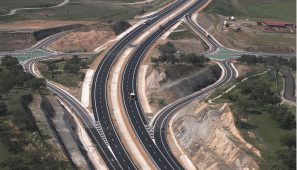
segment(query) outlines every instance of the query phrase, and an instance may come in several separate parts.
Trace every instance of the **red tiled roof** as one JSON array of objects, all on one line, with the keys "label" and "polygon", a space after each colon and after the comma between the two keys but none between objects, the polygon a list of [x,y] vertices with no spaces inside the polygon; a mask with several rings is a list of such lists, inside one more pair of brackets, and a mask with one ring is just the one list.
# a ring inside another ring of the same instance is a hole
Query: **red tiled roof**
[{"label": "red tiled roof", "polygon": [[277,26],[284,27],[288,25],[293,25],[291,23],[281,22],[267,21],[263,21],[264,24],[270,26]]}]

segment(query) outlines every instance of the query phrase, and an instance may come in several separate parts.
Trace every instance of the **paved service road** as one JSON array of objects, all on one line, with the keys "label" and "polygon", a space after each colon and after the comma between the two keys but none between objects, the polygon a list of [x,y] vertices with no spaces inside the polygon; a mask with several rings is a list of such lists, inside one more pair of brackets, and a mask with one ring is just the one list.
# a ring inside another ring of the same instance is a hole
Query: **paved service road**
[{"label": "paved service road", "polygon": [[281,71],[281,75],[282,74],[285,81],[284,96],[284,98],[289,100],[293,102],[296,102],[296,98],[295,93],[296,87],[295,80],[293,76],[288,70],[282,69]]}]

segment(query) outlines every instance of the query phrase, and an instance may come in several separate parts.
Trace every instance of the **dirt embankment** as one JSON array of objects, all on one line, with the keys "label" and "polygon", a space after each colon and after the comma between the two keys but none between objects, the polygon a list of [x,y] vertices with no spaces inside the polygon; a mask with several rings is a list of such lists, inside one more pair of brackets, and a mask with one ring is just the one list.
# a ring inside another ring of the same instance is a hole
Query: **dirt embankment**
[{"label": "dirt embankment", "polygon": [[10,23],[6,23],[0,24],[0,51],[8,51],[19,50],[24,49],[30,47],[36,43],[39,40],[46,37],[59,32],[74,29],[84,25],[88,25],[93,23],[95,22],[79,21],[64,21],[66,22],[58,21],[41,21],[38,20],[34,21],[21,21]]},{"label": "dirt embankment", "polygon": [[51,96],[45,96],[47,97],[43,97],[41,105],[42,110],[45,112],[48,121],[51,128],[60,144],[60,145],[64,151],[65,155],[73,162],[78,169],[89,169],[91,165],[87,162],[89,162],[87,157],[86,152],[82,147],[81,149],[81,144],[75,131],[76,131],[76,126],[72,118],[62,106],[55,97]]},{"label": "dirt embankment", "polygon": [[[233,21],[228,20],[227,16],[214,15],[210,14],[202,14],[204,13],[198,15],[197,19],[199,24],[205,29],[213,35],[220,43],[229,48],[248,51],[255,52],[281,53],[295,53],[296,30],[287,28],[272,28],[259,24],[255,21],[245,20],[240,19]],[[229,26],[227,29],[222,27],[225,20]]]},{"label": "dirt embankment", "polygon": [[[208,85],[214,83],[218,79],[217,75],[213,72],[212,67],[219,67],[212,63],[207,65],[206,67],[190,66],[183,65],[165,66],[156,66],[149,68],[147,73],[146,80],[146,92],[149,99],[149,102],[152,109],[153,113],[157,111],[168,104],[178,99],[186,96],[195,92]],[[151,114],[147,116],[152,116]]]},{"label": "dirt embankment", "polygon": [[180,145],[186,152],[189,157],[197,168],[198,169],[217,169],[221,170],[244,169],[259,169],[255,158],[260,156],[260,152],[242,138],[235,125],[233,114],[226,105],[221,105],[211,106],[205,103],[199,103],[199,101],[194,101],[179,112],[173,123],[173,127],[174,133]]},{"label": "dirt embankment", "polygon": [[90,26],[84,27],[76,31],[70,33],[62,37],[50,45],[50,48],[53,49],[57,51],[70,52],[93,52],[93,50],[107,42],[107,41],[115,38],[115,33],[114,33],[109,25],[99,24],[95,24]]}]

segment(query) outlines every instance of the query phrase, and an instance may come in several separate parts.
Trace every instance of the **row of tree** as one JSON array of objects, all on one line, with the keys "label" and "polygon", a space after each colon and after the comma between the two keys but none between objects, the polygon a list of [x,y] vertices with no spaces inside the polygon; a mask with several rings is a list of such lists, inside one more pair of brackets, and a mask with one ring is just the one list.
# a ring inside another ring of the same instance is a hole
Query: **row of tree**
[{"label": "row of tree", "polygon": [[[81,60],[77,55],[74,55],[71,59],[67,60],[66,61],[64,65],[63,70],[64,72],[74,74],[78,74],[80,70],[81,67],[85,68],[87,67],[87,63],[82,61]],[[53,79],[56,73],[57,75],[59,72],[60,71],[58,66],[57,65],[56,61],[50,61],[46,62],[48,72],[49,72],[52,77]]]},{"label": "row of tree", "polygon": [[258,57],[254,55],[242,55],[238,60],[239,62],[244,63],[251,64],[255,64],[260,63],[269,66],[285,66],[290,68],[294,70],[296,70],[296,58],[291,58],[287,59],[282,57],[273,56],[269,57],[265,57],[261,56]]},{"label": "row of tree", "polygon": [[190,54],[182,54],[179,56],[178,57],[174,55],[170,54],[166,54],[162,55],[159,57],[158,58],[156,57],[151,58],[151,63],[159,65],[160,64],[181,64],[181,63],[185,64],[189,64],[199,66],[204,66],[204,64],[210,61],[209,59],[203,56],[197,55],[192,53]]}]

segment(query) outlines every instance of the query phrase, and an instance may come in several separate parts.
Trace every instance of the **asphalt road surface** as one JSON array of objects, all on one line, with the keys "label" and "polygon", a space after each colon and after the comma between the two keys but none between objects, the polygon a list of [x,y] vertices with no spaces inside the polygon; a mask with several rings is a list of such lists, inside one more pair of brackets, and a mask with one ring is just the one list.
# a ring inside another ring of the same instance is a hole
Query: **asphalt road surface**
[{"label": "asphalt road surface", "polygon": [[[50,91],[64,101],[69,108],[73,111],[83,124],[86,131],[94,144],[107,165],[110,169],[123,169],[123,168],[116,159],[113,154],[105,143],[101,136],[99,131],[98,130],[94,125],[94,123],[90,117],[89,116],[86,109],[82,106],[80,102],[69,94],[56,86],[48,82],[47,81],[47,86],[49,90]],[[33,67],[35,63],[39,60],[47,60],[51,58],[55,58],[57,56],[53,56],[53,57],[38,59],[32,60],[28,62],[24,65],[26,71],[37,77],[38,77],[33,70]]]},{"label": "asphalt road surface", "polygon": [[283,94],[285,99],[287,99],[293,102],[296,102],[295,90],[296,88],[295,80],[293,76],[288,70],[283,69],[281,70],[281,74],[282,74],[285,81],[285,83],[284,94]]},{"label": "asphalt road surface", "polygon": [[114,127],[110,114],[108,105],[107,92],[107,85],[110,71],[113,65],[118,58],[120,53],[127,47],[133,39],[137,37],[153,24],[155,23],[168,14],[175,10],[187,1],[181,0],[174,3],[166,8],[162,10],[158,16],[149,20],[146,24],[142,24],[137,27],[126,35],[114,45],[104,58],[95,72],[94,77],[92,88],[92,103],[94,114],[95,120],[102,126],[103,132],[106,137],[108,143],[113,151],[115,156],[124,169],[137,169],[130,158],[123,146]]},{"label": "asphalt road surface", "polygon": [[155,41],[167,30],[176,23],[189,12],[199,9],[199,8],[208,1],[198,0],[194,4],[184,11],[169,21],[156,31],[148,38],[140,44],[131,57],[127,63],[124,72],[122,79],[122,96],[124,104],[125,109],[133,128],[138,138],[141,142],[147,152],[155,163],[161,169],[183,169],[179,162],[175,159],[175,157],[167,153],[165,148],[161,147],[157,147],[155,143],[148,133],[147,128],[147,123],[144,117],[144,114],[141,108],[139,101],[130,99],[130,93],[133,93],[137,94],[137,90],[136,79],[138,69],[143,58],[146,53]]}]

